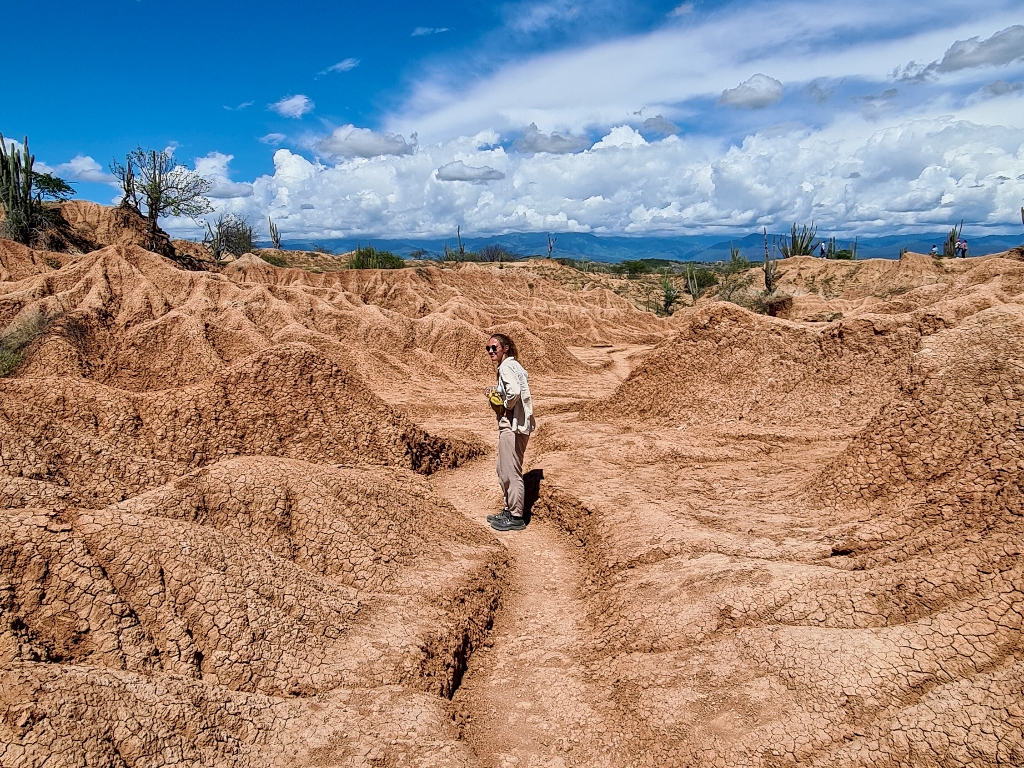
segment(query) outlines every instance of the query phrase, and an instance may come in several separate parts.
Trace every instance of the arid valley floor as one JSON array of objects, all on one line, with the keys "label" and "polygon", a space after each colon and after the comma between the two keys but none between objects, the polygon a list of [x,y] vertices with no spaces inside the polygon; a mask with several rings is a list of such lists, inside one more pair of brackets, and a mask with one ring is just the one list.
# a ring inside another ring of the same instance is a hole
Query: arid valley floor
[{"label": "arid valley floor", "polygon": [[[709,297],[661,318],[608,290],[612,280],[544,262],[322,272],[276,267],[248,254],[218,271],[190,271],[127,241],[82,254],[45,253],[0,240],[0,329],[36,314],[49,320],[16,372],[0,387],[0,766],[694,766],[1024,766],[1024,495],[1024,262],[1015,254],[950,261],[909,253],[898,261],[831,262],[803,257],[781,262],[781,290],[794,298],[781,319]],[[539,426],[527,450],[527,481],[536,498],[526,531],[496,535],[483,519],[502,504],[494,473],[495,425],[482,393],[494,376],[482,348],[494,330],[515,337],[530,375]]]}]

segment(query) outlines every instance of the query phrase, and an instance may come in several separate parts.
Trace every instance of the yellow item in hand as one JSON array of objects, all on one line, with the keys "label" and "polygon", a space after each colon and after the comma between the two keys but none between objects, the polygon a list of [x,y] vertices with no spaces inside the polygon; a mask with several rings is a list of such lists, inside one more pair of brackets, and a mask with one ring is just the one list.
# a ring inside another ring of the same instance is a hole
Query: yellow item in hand
[{"label": "yellow item in hand", "polygon": [[488,394],[488,400],[491,407],[495,412],[495,413],[499,415],[503,414],[505,410],[504,401],[499,391],[495,389]]}]

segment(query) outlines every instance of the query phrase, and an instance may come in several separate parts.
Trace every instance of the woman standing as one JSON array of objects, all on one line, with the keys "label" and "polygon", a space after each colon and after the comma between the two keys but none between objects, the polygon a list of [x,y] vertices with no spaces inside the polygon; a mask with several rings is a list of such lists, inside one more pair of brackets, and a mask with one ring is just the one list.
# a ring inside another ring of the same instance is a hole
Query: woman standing
[{"label": "woman standing", "polygon": [[530,434],[536,428],[526,370],[516,359],[515,343],[505,334],[494,334],[489,339],[486,350],[497,371],[497,386],[486,393],[497,416],[498,426],[498,448],[497,473],[504,496],[504,508],[500,514],[488,516],[488,521],[495,530],[502,531],[521,530],[527,526],[524,519],[525,489],[522,473],[523,460]]}]

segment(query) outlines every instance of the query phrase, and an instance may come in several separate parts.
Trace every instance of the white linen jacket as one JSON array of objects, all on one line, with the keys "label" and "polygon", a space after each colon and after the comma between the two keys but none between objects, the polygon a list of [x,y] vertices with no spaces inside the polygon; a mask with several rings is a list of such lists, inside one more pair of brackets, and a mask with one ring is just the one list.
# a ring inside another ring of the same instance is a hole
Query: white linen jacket
[{"label": "white linen jacket", "polygon": [[500,365],[497,372],[498,378],[497,388],[503,399],[506,413],[498,417],[499,427],[509,428],[518,433],[529,435],[536,429],[536,422],[533,415],[532,400],[529,387],[527,371],[512,357],[506,357]]}]

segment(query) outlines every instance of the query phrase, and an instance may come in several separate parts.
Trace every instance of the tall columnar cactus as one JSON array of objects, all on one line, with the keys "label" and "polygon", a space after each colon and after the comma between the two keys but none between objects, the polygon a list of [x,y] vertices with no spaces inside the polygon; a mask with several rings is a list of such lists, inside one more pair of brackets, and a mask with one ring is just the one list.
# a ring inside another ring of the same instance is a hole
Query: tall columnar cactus
[{"label": "tall columnar cactus", "polygon": [[269,232],[273,247],[279,250],[281,247],[281,241],[278,229],[275,223],[268,216],[269,228]]},{"label": "tall columnar cactus", "polygon": [[691,265],[686,266],[685,275],[687,288],[695,304],[700,297],[701,291],[695,268]]},{"label": "tall columnar cactus", "polygon": [[957,255],[956,250],[956,244],[960,241],[963,225],[963,219],[958,227],[953,226],[944,244],[944,250],[943,255],[947,258],[953,258]]},{"label": "tall columnar cactus", "polygon": [[764,240],[765,258],[763,268],[765,289],[766,295],[771,295],[774,291],[776,287],[778,260],[769,252],[766,228],[764,234]]},{"label": "tall columnar cactus", "polygon": [[27,136],[20,151],[12,145],[9,151],[7,142],[0,133],[0,205],[3,209],[5,217],[2,228],[7,236],[19,242],[28,244],[36,217],[36,203],[32,196],[32,178],[34,158],[29,151]]}]

